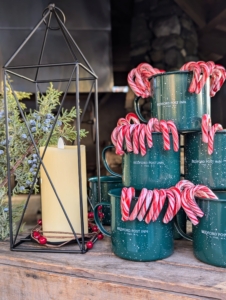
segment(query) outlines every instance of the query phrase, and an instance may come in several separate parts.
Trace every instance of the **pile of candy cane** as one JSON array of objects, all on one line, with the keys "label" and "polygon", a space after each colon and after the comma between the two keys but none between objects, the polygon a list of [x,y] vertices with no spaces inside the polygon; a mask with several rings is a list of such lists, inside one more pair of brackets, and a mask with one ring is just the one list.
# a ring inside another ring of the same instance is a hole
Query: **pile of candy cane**
[{"label": "pile of candy cane", "polygon": [[[193,71],[193,78],[189,88],[189,93],[200,93],[208,78],[210,77],[210,96],[213,97],[220,89],[224,82],[226,78],[226,72],[224,67],[216,64],[212,61],[204,62],[205,61],[191,62],[185,64],[181,67],[180,71]],[[128,75],[127,79],[128,83],[135,94],[143,98],[147,98],[151,96],[150,82],[149,80],[151,76],[161,73],[163,73],[166,71],[154,68],[150,65],[146,63],[141,63],[136,68],[132,69]]]},{"label": "pile of candy cane", "polygon": [[204,114],[202,118],[202,122],[201,126],[202,130],[202,140],[203,142],[208,144],[208,154],[210,155],[213,153],[214,149],[214,136],[217,131],[219,131],[223,130],[223,129],[222,125],[217,123],[212,126],[211,125],[211,119],[209,115],[208,114]]},{"label": "pile of candy cane", "polygon": [[[124,141],[126,148],[127,152],[132,152],[135,154],[139,154],[140,152],[143,157],[147,152],[146,145],[146,141],[149,148],[153,147],[152,132],[161,132],[163,136],[163,146],[164,150],[170,150],[170,132],[172,133],[173,141],[173,147],[174,151],[179,151],[179,138],[177,129],[173,121],[166,121],[162,120],[160,121],[156,118],[151,118],[147,124],[141,124],[137,116],[133,113],[128,113],[125,118],[120,118],[117,123],[117,127],[113,131],[111,135],[111,140],[116,149],[116,154],[121,155],[125,153],[123,149]],[[135,124],[129,124],[132,120]]]},{"label": "pile of candy cane", "polygon": [[163,220],[164,224],[170,222],[180,209],[182,207],[190,220],[195,226],[199,223],[199,219],[196,217],[203,217],[204,214],[195,201],[195,197],[198,197],[212,199],[218,199],[218,197],[207,187],[203,185],[195,185],[191,182],[187,180],[181,180],[176,186],[168,189],[159,189],[161,190],[154,189],[153,191],[143,188],[133,209],[130,213],[130,209],[132,198],[135,197],[135,189],[132,187],[126,188],[125,186],[122,190],[121,195],[121,212],[123,221],[132,221],[136,219],[136,218],[140,221],[144,220],[148,224],[157,220],[163,207],[165,203],[166,199],[168,199],[168,206],[165,214]]}]

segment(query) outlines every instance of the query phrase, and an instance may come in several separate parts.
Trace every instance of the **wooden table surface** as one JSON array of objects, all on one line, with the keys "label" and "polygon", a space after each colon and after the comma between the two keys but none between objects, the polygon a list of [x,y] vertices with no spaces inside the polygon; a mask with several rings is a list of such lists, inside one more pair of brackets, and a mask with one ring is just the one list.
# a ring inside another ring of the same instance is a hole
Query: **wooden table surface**
[{"label": "wooden table surface", "polygon": [[97,242],[92,250],[85,254],[62,254],[22,252],[9,251],[9,246],[7,242],[0,242],[0,300],[47,300],[51,299],[56,300],[69,300],[73,299],[80,300],[88,299],[107,300],[159,299],[163,300],[192,299],[226,299],[226,269],[211,266],[200,262],[193,255],[191,242],[180,240],[175,242],[175,247],[174,254],[166,259],[153,262],[134,262],[121,259],[117,257],[112,253],[110,239],[105,236],[104,240]]}]

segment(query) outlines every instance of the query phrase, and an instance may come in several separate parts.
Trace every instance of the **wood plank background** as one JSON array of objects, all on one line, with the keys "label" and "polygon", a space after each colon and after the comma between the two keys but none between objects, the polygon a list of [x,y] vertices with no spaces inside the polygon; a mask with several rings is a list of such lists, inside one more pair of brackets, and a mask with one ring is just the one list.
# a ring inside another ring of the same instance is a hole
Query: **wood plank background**
[{"label": "wood plank background", "polygon": [[40,253],[10,252],[7,241],[0,243],[0,300],[6,300],[10,299],[24,300],[28,299],[35,300],[61,299],[64,300],[77,299],[81,300],[90,299],[90,300],[97,299],[121,299],[140,299],[162,299],[166,300],[189,299],[226,299],[226,269],[214,267],[200,262],[194,256],[192,252],[192,245],[190,242],[181,240],[175,242],[175,250],[173,255],[167,259],[153,262],[135,262],[123,260],[115,256],[111,251],[110,239],[106,238],[102,241],[98,241],[92,250],[85,254],[62,254]]}]

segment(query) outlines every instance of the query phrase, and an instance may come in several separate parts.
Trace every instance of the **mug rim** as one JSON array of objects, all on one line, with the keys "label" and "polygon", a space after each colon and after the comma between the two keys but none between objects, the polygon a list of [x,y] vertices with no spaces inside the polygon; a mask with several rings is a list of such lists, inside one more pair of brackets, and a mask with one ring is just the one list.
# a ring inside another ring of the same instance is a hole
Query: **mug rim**
[{"label": "mug rim", "polygon": [[150,80],[155,77],[160,76],[166,75],[179,74],[183,73],[184,74],[188,74],[193,72],[191,71],[182,71],[178,70],[176,71],[172,71],[166,72],[155,74],[149,77],[148,80]]},{"label": "mug rim", "polygon": [[[226,133],[226,127],[225,129],[218,131],[215,132],[215,134],[222,134]],[[195,131],[191,132],[188,132],[188,134],[198,134],[196,135],[201,134],[202,134],[202,131]]]},{"label": "mug rim", "polygon": [[[113,176],[100,176],[100,183],[110,182],[108,183],[112,182],[117,183],[115,182],[122,183],[122,179],[121,177]],[[96,176],[94,177],[92,177],[88,178],[88,181],[93,183],[98,182],[98,177]]]}]

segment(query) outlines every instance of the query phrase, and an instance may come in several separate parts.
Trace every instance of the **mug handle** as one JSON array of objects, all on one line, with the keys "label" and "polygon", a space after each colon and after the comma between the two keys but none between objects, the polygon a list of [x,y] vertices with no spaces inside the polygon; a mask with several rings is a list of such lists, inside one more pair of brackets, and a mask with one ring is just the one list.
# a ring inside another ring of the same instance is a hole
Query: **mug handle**
[{"label": "mug handle", "polygon": [[134,107],[135,111],[139,118],[142,122],[147,123],[147,120],[143,118],[142,113],[141,115],[140,109],[139,100],[142,98],[139,96],[135,98],[134,101]]},{"label": "mug handle", "polygon": [[97,204],[94,208],[94,219],[96,224],[100,230],[101,232],[107,236],[111,237],[111,233],[109,232],[105,229],[104,228],[102,224],[99,219],[98,212],[98,208],[101,204],[103,206],[107,205],[105,206],[109,206],[112,205],[108,202],[101,202]]},{"label": "mug handle", "polygon": [[176,217],[174,219],[174,225],[176,229],[181,236],[187,240],[192,241],[193,241],[193,238],[184,232],[181,228],[178,221],[177,216],[176,214]]},{"label": "mug handle", "polygon": [[116,176],[122,178],[122,175],[119,174],[114,172],[109,166],[106,160],[106,151],[111,148],[114,148],[114,146],[112,145],[105,147],[102,152],[102,161],[107,171],[113,175],[114,176]]}]

